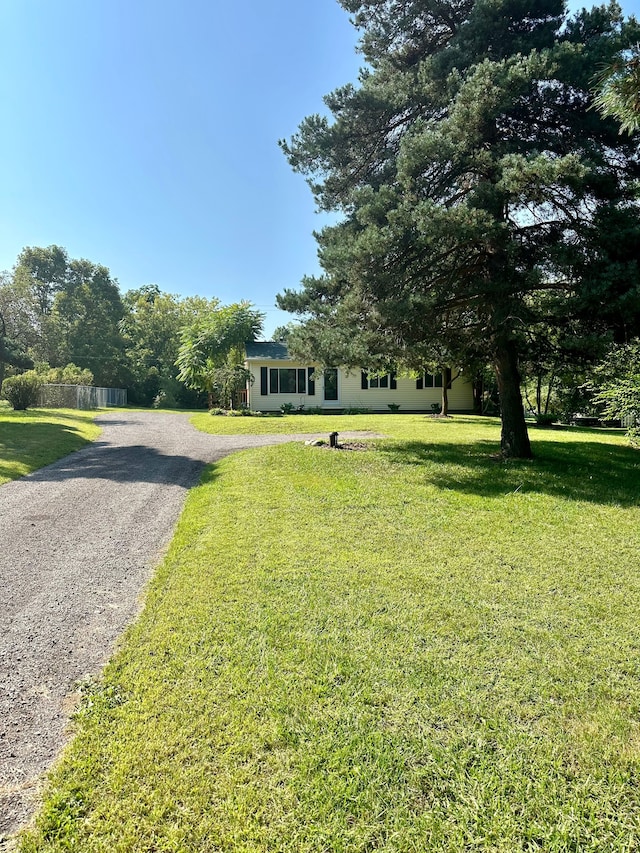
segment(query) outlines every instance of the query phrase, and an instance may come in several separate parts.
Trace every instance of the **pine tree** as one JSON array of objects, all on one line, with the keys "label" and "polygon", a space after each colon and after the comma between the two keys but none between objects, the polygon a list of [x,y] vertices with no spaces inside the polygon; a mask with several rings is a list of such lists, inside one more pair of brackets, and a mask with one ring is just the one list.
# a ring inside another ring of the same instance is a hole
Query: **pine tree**
[{"label": "pine tree", "polygon": [[520,361],[543,328],[564,329],[587,340],[623,334],[640,319],[638,177],[637,139],[619,136],[616,124],[590,108],[594,100],[590,89],[595,70],[638,39],[638,24],[624,21],[616,4],[568,17],[561,0],[368,0],[340,0],[361,32],[360,48],[367,63],[357,86],[346,85],[325,98],[334,119],[313,115],[304,120],[296,135],[282,146],[294,170],[307,175],[320,210],[342,213],[340,221],[317,234],[323,276],[304,279],[301,292],[286,291],[278,297],[279,306],[307,317],[289,341],[293,352],[329,363],[420,366],[445,352],[459,366],[487,360],[495,371],[500,395],[503,455],[524,458],[531,456],[520,387]]}]

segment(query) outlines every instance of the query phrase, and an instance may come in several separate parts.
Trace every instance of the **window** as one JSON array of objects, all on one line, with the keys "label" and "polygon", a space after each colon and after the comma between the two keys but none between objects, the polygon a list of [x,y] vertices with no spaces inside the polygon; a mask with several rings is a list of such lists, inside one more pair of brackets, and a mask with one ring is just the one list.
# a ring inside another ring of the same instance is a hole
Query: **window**
[{"label": "window", "polygon": [[279,369],[273,372],[278,375],[279,381],[279,392],[283,394],[288,393],[294,394],[297,393],[296,380],[296,368],[288,368],[286,369]]},{"label": "window", "polygon": [[416,379],[416,389],[429,388],[442,388],[443,384],[443,374],[441,373],[434,374],[426,373]]},{"label": "window", "polygon": [[397,388],[396,374],[393,372],[382,375],[376,374],[370,376],[368,371],[362,370],[361,375],[361,388],[362,390],[382,388],[385,389],[389,388],[393,390]]},{"label": "window", "polygon": [[261,395],[274,394],[307,394],[307,379],[309,375],[308,388],[309,395],[315,394],[315,386],[311,378],[313,368],[273,368],[261,367]]},{"label": "window", "polygon": [[[294,368],[270,368],[269,373],[269,389],[271,394],[302,394],[306,393],[306,382],[305,371]],[[298,381],[301,377],[301,382]]]}]

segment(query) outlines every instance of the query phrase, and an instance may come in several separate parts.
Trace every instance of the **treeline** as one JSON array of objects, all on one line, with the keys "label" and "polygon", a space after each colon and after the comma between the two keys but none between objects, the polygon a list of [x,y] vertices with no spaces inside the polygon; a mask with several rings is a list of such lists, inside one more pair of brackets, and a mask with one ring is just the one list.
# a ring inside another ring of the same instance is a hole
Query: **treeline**
[{"label": "treeline", "polygon": [[182,370],[188,364],[201,330],[220,323],[221,314],[226,316],[235,309],[250,313],[252,321],[249,332],[253,336],[260,331],[262,318],[246,304],[222,307],[219,300],[200,297],[183,297],[163,292],[155,285],[149,284],[122,294],[117,281],[105,266],[83,259],[71,259],[64,248],[54,245],[44,248],[27,246],[20,254],[12,271],[2,274],[0,281],[0,386],[3,376],[33,368],[47,381],[92,382],[99,386],[127,388],[129,401],[134,404],[191,407],[207,404],[206,363],[198,375],[192,370],[182,375],[177,364],[182,344]]}]

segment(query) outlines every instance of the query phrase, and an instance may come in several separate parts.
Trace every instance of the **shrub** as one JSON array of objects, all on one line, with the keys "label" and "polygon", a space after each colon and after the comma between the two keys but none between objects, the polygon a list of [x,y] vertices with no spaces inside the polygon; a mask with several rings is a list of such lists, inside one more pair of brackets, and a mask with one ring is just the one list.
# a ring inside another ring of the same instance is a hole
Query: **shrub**
[{"label": "shrub", "polygon": [[233,417],[264,417],[264,413],[259,411],[252,410],[246,407],[240,407],[240,408],[232,410],[227,411],[227,415]]},{"label": "shrub", "polygon": [[23,411],[32,406],[36,405],[38,400],[38,393],[43,383],[41,378],[35,371],[31,370],[19,375],[5,379],[2,386],[2,394],[9,402],[14,410]]},{"label": "shrub", "polygon": [[557,419],[556,415],[551,413],[539,413],[535,414],[535,418],[537,426],[546,427],[551,426]]},{"label": "shrub", "polygon": [[90,370],[81,368],[71,362],[64,367],[49,368],[47,372],[42,377],[46,383],[58,384],[81,385],[94,385],[94,378],[93,374]]},{"label": "shrub", "polygon": [[161,388],[153,399],[152,404],[152,408],[176,408],[177,404],[175,399],[171,393]]},{"label": "shrub", "polygon": [[630,376],[619,378],[609,383],[602,389],[596,401],[606,406],[603,413],[606,418],[623,420],[628,424],[627,435],[632,445],[640,447],[640,373],[633,374],[630,370]]},{"label": "shrub", "polygon": [[267,415],[260,411],[251,410],[245,407],[241,407],[237,409],[225,409],[216,407],[209,410],[209,414],[215,416],[238,417],[264,417]]},{"label": "shrub", "polygon": [[291,414],[294,410],[294,406],[292,403],[288,402],[287,403],[283,403],[280,407],[280,411],[284,414]]},{"label": "shrub", "polygon": [[389,403],[388,406],[389,410],[393,413],[398,413],[400,406],[400,404],[396,403]]},{"label": "shrub", "polygon": [[343,413],[346,415],[361,415],[370,413],[370,409],[365,407],[349,407],[345,408]]}]

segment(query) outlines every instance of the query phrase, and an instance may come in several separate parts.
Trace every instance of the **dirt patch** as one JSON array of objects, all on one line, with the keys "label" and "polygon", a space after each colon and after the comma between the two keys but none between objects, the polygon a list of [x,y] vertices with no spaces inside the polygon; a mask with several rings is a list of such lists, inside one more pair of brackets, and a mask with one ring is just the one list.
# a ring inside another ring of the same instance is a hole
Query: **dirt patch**
[{"label": "dirt patch", "polygon": [[372,444],[364,442],[350,441],[351,442],[338,443],[337,447],[333,448],[327,448],[332,450],[357,451],[366,451],[372,449]]}]

